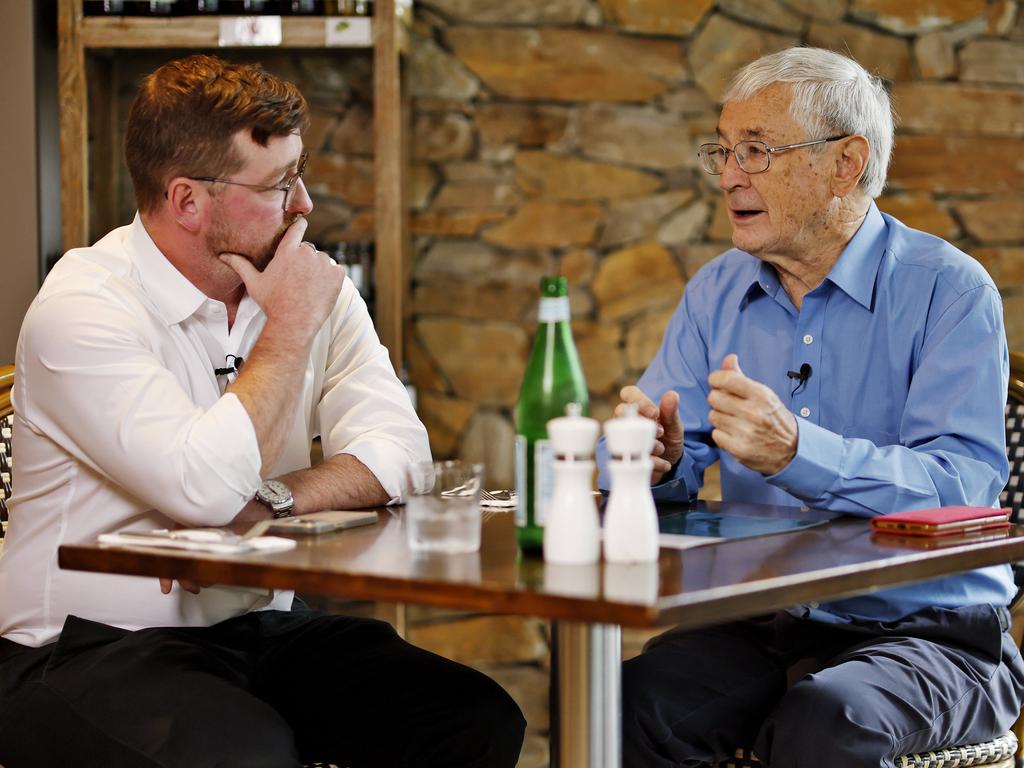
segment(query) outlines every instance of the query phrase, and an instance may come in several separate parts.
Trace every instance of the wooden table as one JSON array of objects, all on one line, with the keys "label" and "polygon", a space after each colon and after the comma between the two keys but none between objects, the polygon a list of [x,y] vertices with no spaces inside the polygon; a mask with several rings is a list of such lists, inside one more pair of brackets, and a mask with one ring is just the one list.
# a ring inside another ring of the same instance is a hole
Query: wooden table
[{"label": "wooden table", "polygon": [[[1024,526],[1016,526],[990,539],[961,541],[931,548],[900,539],[873,537],[864,519],[839,518],[799,531],[719,542],[683,551],[663,548],[658,563],[629,565],[553,566],[520,554],[515,545],[512,513],[490,514],[484,523],[481,552],[468,555],[413,555],[406,545],[400,510],[382,509],[379,524],[314,538],[301,538],[296,549],[276,554],[213,555],[104,548],[97,545],[65,545],[58,550],[61,568],[193,580],[198,582],[293,589],[303,593],[545,617],[555,622],[558,706],[553,715],[553,752],[563,768],[617,768],[621,763],[621,627],[697,626],[759,614],[797,604],[848,596],[1007,561],[1024,560]],[[709,502],[700,506],[731,515],[814,517],[816,513],[786,508]]]}]

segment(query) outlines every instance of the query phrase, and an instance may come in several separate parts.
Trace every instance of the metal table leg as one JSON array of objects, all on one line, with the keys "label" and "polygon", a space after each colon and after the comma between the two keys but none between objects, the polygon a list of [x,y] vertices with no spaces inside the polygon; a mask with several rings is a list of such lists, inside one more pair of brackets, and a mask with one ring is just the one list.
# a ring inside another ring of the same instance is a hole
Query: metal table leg
[{"label": "metal table leg", "polygon": [[557,687],[557,713],[552,712],[552,768],[621,768],[621,627],[610,624],[587,624],[560,621],[553,623],[556,654],[552,661],[553,682]]}]

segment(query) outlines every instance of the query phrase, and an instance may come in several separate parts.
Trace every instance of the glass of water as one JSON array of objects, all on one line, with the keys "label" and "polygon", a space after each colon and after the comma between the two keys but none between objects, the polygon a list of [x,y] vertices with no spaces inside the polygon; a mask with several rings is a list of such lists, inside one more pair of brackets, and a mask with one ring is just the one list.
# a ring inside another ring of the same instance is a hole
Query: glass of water
[{"label": "glass of water", "polygon": [[484,465],[458,461],[416,462],[407,469],[405,522],[409,547],[415,552],[433,552],[453,554],[479,551],[481,531],[480,491],[484,473]]}]

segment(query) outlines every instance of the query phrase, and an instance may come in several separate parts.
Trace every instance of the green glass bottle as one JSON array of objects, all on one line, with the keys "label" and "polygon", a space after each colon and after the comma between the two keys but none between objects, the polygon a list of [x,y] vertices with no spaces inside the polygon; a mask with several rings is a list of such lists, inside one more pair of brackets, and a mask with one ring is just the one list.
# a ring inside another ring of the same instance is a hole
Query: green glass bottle
[{"label": "green glass bottle", "polygon": [[516,437],[515,469],[518,504],[516,513],[517,543],[523,551],[539,552],[542,548],[545,512],[553,490],[553,458],[547,437],[546,424],[550,419],[564,415],[566,405],[571,402],[579,403],[583,415],[588,415],[589,406],[588,391],[571,332],[567,279],[563,277],[543,277],[540,284],[539,325],[523,379],[515,411]]}]

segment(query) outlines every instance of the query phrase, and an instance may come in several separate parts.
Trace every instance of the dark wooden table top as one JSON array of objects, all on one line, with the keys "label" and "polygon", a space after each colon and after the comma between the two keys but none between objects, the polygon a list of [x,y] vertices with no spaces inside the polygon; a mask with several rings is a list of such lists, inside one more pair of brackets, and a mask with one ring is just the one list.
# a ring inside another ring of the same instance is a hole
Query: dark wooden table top
[{"label": "dark wooden table top", "polygon": [[[63,545],[58,553],[61,568],[191,580],[208,583],[295,589],[301,593],[400,602],[576,621],[646,627],[673,624],[696,626],[760,613],[799,603],[831,599],[1024,558],[1024,526],[1014,526],[991,537],[951,540],[938,545],[872,534],[865,519],[840,517],[797,531],[717,542],[684,550],[662,548],[658,563],[629,565],[602,563],[591,566],[552,566],[538,557],[521,555],[515,545],[513,513],[492,513],[485,519],[481,552],[465,555],[414,555],[407,547],[400,508],[380,509],[380,523],[316,537],[298,537],[298,547],[287,552],[219,555],[101,547],[95,544]],[[785,508],[709,502],[701,507],[726,514],[813,517],[818,513]]]}]

